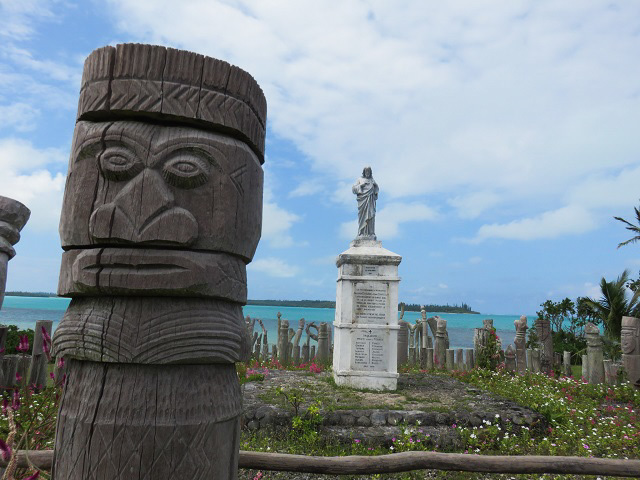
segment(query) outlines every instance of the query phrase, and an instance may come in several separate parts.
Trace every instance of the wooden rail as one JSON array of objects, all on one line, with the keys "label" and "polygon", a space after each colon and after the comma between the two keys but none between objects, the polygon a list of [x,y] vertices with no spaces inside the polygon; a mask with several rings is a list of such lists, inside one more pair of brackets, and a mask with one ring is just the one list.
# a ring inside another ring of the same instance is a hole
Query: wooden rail
[{"label": "wooden rail", "polygon": [[[535,474],[547,473],[619,476],[640,478],[640,460],[628,460],[559,456],[495,456],[426,452],[406,452],[386,455],[329,457],[308,456],[260,452],[240,451],[238,467],[251,469],[344,475],[388,473],[394,473],[425,469],[492,473]],[[51,470],[53,450],[30,451],[29,458],[36,467],[46,471]],[[18,466],[27,467],[27,463],[24,451],[19,451]],[[0,460],[0,466],[6,466],[6,462]]]}]

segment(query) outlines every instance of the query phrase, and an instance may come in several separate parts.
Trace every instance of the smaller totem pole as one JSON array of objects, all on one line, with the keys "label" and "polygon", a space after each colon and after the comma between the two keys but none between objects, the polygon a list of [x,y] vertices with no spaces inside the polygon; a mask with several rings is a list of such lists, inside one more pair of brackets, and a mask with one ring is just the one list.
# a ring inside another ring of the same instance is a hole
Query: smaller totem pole
[{"label": "smaller totem pole", "polygon": [[518,320],[514,321],[516,331],[516,335],[514,341],[516,352],[516,366],[517,372],[522,374],[526,372],[527,368],[526,340],[527,320],[526,316],[522,315]]},{"label": "smaller totem pole", "polygon": [[20,232],[30,217],[30,210],[20,202],[0,195],[0,308],[2,307],[6,285],[8,261],[12,259],[16,253],[13,247],[20,239]]},{"label": "smaller totem pole", "polygon": [[629,381],[636,389],[640,389],[640,319],[633,317],[622,317],[621,339],[622,361]]},{"label": "smaller totem pole", "polygon": [[602,344],[602,340],[599,334],[599,328],[589,321],[584,328],[587,342],[587,359],[588,383],[593,384],[599,384],[604,382],[603,348]]}]

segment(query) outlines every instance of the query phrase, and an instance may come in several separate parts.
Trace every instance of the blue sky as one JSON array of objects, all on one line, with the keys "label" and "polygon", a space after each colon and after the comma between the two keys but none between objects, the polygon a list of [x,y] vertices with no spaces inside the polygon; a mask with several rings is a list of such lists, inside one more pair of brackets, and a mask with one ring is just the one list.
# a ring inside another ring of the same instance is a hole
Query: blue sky
[{"label": "blue sky", "polygon": [[467,303],[483,313],[533,313],[544,300],[595,294],[602,275],[611,280],[628,267],[636,277],[640,268],[640,246],[615,247],[629,236],[614,215],[631,219],[640,197],[640,3],[603,1],[354,1],[344,2],[169,0],[54,1],[0,0],[0,194],[21,200],[33,211],[9,270],[8,290],[55,291],[61,254],[57,228],[84,57],[97,47],[125,42],[158,43],[221,58],[250,71],[267,94],[268,120],[263,237],[249,272],[249,298],[335,299],[335,258],[356,234],[357,206],[350,187],[367,164],[380,187],[376,233],[385,247],[403,256],[399,299],[417,303]]}]

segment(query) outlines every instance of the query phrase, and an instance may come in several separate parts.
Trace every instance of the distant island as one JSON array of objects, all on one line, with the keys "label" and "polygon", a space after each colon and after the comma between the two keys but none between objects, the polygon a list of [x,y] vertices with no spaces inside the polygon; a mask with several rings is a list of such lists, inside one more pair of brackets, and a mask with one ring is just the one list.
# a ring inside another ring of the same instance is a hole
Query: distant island
[{"label": "distant island", "polygon": [[[460,305],[440,305],[428,304],[424,305],[426,312],[451,313],[478,314],[480,313],[472,310],[470,306],[465,303],[461,303]],[[417,304],[405,304],[405,311],[415,311],[419,312],[421,309],[421,305]]]},{"label": "distant island", "polygon": [[55,293],[47,292],[30,292],[16,291],[10,292],[12,291],[8,291],[4,293],[6,296],[27,297],[55,297],[59,296]]},{"label": "distant island", "polygon": [[[317,300],[248,300],[247,305],[268,306],[291,307],[320,308],[335,308],[335,301]],[[473,311],[468,304],[463,303],[460,305],[436,305],[430,304],[425,306],[427,312],[479,314],[479,312]],[[420,311],[421,306],[417,304],[405,304],[405,311]]]},{"label": "distant island", "polygon": [[[288,307],[323,308],[335,308],[335,301],[317,300],[248,300],[247,305],[265,306]],[[437,305],[431,304],[425,305],[426,311],[432,313],[436,312],[441,313],[454,313],[477,314],[480,312],[473,311],[469,305],[463,303],[459,305]],[[6,296],[27,297],[57,297],[57,294],[49,292],[32,292],[14,291],[5,293]],[[405,311],[419,312],[422,306],[418,304],[405,304]]]}]

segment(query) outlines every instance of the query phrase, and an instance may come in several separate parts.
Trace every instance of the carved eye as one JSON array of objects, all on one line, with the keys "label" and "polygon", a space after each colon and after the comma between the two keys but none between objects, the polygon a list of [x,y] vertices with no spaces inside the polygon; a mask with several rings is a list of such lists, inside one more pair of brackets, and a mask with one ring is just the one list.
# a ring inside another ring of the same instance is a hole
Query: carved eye
[{"label": "carved eye", "polygon": [[127,180],[136,176],[143,168],[143,164],[135,156],[132,152],[125,148],[121,147],[108,147],[100,157],[100,165],[103,175],[110,180],[119,181]]},{"label": "carved eye", "polygon": [[181,152],[167,161],[163,168],[162,174],[166,182],[179,188],[187,189],[196,188],[208,182],[210,169],[209,164],[206,160],[189,152]]}]

